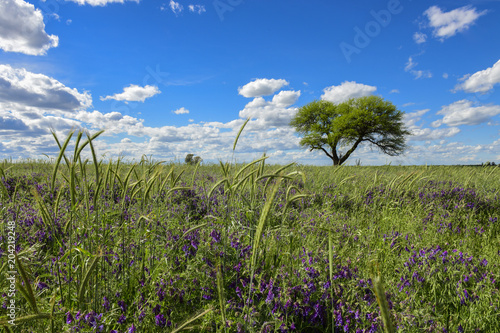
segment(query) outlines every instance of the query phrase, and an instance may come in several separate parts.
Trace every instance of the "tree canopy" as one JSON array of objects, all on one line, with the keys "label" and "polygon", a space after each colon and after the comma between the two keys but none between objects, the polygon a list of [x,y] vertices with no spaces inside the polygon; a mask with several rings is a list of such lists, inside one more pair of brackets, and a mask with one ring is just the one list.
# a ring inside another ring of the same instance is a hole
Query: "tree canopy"
[{"label": "tree canopy", "polygon": [[290,123],[303,137],[300,142],[301,146],[308,147],[312,150],[321,150],[333,161],[333,165],[342,165],[361,143],[366,143],[391,156],[398,156],[406,150],[406,136],[412,133],[405,126],[403,122],[404,113],[396,108],[392,103],[377,96],[368,96],[366,97],[354,98],[342,103],[336,104],[322,100],[316,100],[300,108]]}]

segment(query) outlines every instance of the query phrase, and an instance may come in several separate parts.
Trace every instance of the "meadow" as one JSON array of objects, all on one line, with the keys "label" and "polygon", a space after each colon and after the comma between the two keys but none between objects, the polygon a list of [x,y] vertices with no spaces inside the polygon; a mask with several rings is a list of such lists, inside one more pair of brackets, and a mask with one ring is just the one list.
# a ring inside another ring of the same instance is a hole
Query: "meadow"
[{"label": "meadow", "polygon": [[[90,139],[80,133],[57,142],[62,151],[54,160],[17,162],[5,161],[0,165],[0,222],[0,293],[0,328],[7,332],[181,332],[496,332],[500,326],[500,221],[500,168],[456,166],[356,166],[322,167],[298,165],[269,165],[265,155],[248,164],[230,162],[208,165],[192,165],[162,162],[145,157],[138,162],[99,160]],[[9,295],[12,280],[6,279],[12,271],[16,272],[15,296]],[[12,299],[15,303],[15,319],[9,316]]]}]

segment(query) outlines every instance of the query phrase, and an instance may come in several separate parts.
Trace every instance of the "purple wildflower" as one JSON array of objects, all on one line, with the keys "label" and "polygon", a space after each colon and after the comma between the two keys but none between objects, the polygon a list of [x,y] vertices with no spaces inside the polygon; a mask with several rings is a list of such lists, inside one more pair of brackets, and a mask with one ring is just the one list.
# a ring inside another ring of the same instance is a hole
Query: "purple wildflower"
[{"label": "purple wildflower", "polygon": [[165,327],[166,323],[166,320],[162,314],[159,314],[155,316],[155,322],[156,326],[163,327]]}]

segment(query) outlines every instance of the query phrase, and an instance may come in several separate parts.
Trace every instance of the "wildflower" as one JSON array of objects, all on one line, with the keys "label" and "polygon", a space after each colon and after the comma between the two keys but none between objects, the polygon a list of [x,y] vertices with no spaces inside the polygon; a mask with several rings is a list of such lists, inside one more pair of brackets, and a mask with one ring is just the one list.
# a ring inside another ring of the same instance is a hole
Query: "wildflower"
[{"label": "wildflower", "polygon": [[120,300],[119,302],[118,300],[118,305],[119,305],[122,311],[123,312],[125,313],[127,309],[127,307],[126,303],[122,300]]},{"label": "wildflower", "polygon": [[106,311],[109,311],[110,307],[109,302],[106,296],[104,296],[103,299],[103,306]]},{"label": "wildflower", "polygon": [[49,287],[46,283],[42,282],[39,282],[37,286],[38,291],[39,290],[48,289]]},{"label": "wildflower", "polygon": [[68,311],[66,314],[66,322],[67,324],[71,324],[72,323],[74,319],[70,312]]},{"label": "wildflower", "polygon": [[155,316],[155,322],[156,326],[163,327],[165,327],[166,323],[166,320],[162,314],[159,314]]},{"label": "wildflower", "polygon": [[215,230],[213,230],[210,234],[210,235],[214,241],[214,242],[219,243],[221,241],[221,237],[220,233]]},{"label": "wildflower", "polygon": [[123,313],[118,320],[119,325],[120,324],[122,324],[126,321],[126,317]]}]

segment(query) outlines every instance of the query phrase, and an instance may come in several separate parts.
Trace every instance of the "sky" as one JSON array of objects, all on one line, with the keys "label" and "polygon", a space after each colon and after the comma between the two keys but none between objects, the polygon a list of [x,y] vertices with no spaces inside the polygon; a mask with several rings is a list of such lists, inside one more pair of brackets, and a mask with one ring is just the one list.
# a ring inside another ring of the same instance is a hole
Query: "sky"
[{"label": "sky", "polygon": [[[322,152],[299,146],[300,138],[289,123],[300,107],[319,99],[340,103],[354,97],[377,95],[389,101],[405,112],[404,123],[413,134],[407,138],[408,150],[400,156],[391,157],[368,145],[361,145],[346,163],[366,165],[425,165],[478,164],[489,161],[500,162],[500,1],[353,0],[349,1],[297,0],[0,0],[0,159],[53,159],[59,151],[51,131],[63,140],[71,130],[82,130],[92,134],[104,128],[104,133],[94,142],[99,158],[138,161],[144,156],[159,161],[182,162],[188,153],[200,156],[206,164],[221,161],[249,162],[267,153],[269,163],[283,164],[293,162],[306,165],[331,165],[331,160]],[[234,151],[233,144],[240,127],[250,117]]]}]

